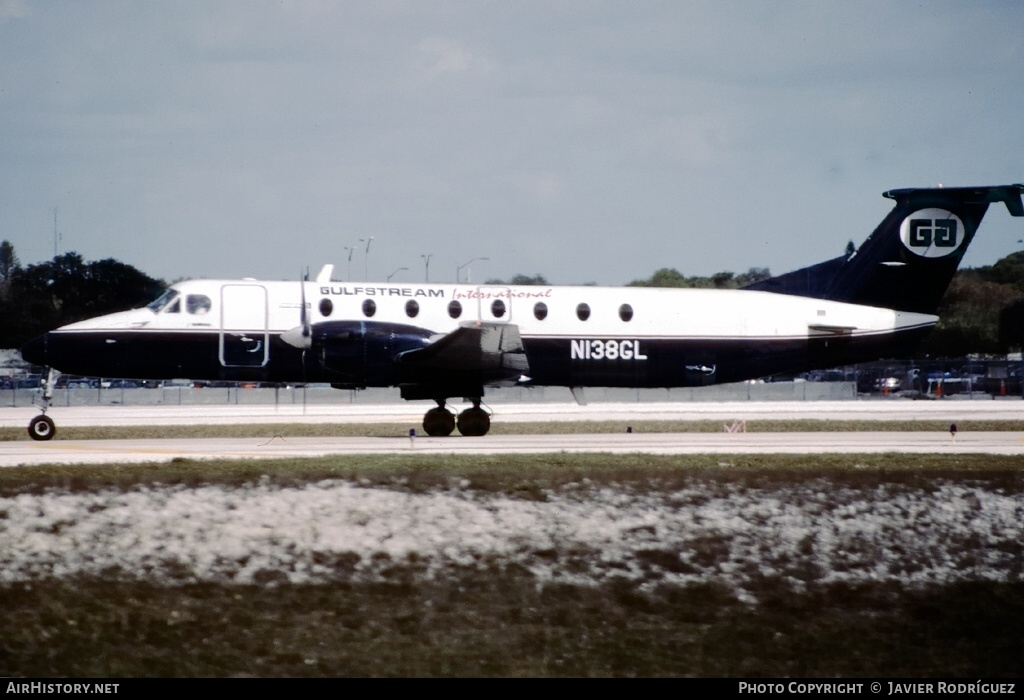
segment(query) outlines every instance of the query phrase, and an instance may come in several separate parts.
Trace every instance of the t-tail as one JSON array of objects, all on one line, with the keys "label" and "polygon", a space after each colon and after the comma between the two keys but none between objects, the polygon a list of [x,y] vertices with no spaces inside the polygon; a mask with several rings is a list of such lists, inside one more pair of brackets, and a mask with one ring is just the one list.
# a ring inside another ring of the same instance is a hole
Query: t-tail
[{"label": "t-tail", "polygon": [[1024,191],[1024,184],[998,186],[949,188],[895,189],[883,195],[896,201],[896,205],[855,253],[752,284],[745,288],[914,312],[934,314],[990,204],[1002,202],[1013,216],[1024,216],[1021,196]]}]

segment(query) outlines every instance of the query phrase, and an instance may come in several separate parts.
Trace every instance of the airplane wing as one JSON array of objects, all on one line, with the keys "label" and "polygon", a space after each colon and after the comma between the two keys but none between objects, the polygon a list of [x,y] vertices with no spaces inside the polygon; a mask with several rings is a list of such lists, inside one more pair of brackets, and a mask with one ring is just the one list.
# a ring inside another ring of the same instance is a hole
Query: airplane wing
[{"label": "airplane wing", "polygon": [[509,323],[467,322],[454,331],[441,337],[425,347],[400,353],[395,359],[400,369],[402,397],[433,398],[442,394],[449,396],[469,396],[480,395],[482,386],[513,385],[530,370],[518,326]]}]

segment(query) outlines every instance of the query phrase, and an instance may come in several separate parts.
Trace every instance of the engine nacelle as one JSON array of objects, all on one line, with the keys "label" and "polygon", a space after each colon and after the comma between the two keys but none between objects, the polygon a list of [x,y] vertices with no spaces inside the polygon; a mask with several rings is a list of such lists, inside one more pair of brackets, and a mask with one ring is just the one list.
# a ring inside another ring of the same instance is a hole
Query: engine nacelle
[{"label": "engine nacelle", "polygon": [[308,361],[316,362],[321,370],[329,376],[331,384],[337,388],[359,389],[369,386],[393,386],[398,384],[398,368],[393,359],[399,353],[424,347],[429,344],[433,331],[409,325],[370,321],[330,321],[312,325],[312,345]]}]

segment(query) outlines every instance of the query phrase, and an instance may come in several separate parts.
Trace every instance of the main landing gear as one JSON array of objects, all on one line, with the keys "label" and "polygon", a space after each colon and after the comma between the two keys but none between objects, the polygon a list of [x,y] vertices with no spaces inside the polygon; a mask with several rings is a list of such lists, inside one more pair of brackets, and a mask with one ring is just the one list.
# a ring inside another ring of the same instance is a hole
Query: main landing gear
[{"label": "main landing gear", "polygon": [[28,425],[29,436],[35,441],[46,441],[52,439],[56,432],[54,421],[45,414],[49,407],[52,399],[55,382],[60,373],[50,368],[41,383],[43,391],[41,414],[33,418]]},{"label": "main landing gear", "polygon": [[437,400],[438,406],[428,411],[424,416],[423,427],[428,436],[441,437],[450,435],[457,425],[459,432],[465,436],[484,436],[490,428],[490,416],[485,410],[481,408],[479,399],[472,399],[473,406],[461,412],[457,417],[446,409],[444,400]]},{"label": "main landing gear", "polygon": [[457,424],[460,433],[465,436],[483,436],[489,431],[490,425],[490,418],[488,413],[479,406],[479,400],[473,400],[473,407],[466,409],[459,414]]}]

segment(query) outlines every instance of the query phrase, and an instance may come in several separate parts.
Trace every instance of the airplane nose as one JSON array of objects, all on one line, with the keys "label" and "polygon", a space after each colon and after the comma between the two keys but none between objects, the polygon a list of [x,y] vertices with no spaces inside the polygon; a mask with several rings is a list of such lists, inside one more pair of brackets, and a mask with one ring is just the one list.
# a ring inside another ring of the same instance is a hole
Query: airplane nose
[{"label": "airplane nose", "polygon": [[43,334],[31,340],[22,347],[21,352],[23,359],[32,364],[43,366],[47,366],[47,334]]}]

